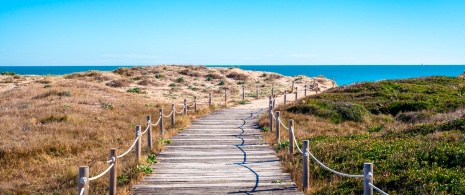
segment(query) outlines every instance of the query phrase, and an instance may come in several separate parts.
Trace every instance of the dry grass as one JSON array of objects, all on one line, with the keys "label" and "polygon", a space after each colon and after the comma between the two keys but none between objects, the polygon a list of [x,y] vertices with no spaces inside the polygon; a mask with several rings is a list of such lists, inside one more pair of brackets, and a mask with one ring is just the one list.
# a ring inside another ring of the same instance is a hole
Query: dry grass
[{"label": "dry grass", "polygon": [[[141,125],[145,129],[145,116],[150,115],[157,118],[154,106],[146,106],[152,102],[140,95],[133,95],[121,92],[96,84],[71,79],[61,80],[50,89],[43,88],[41,84],[32,84],[28,86],[8,91],[0,94],[0,122],[2,129],[1,145],[0,152],[1,160],[0,194],[35,194],[39,193],[50,194],[75,194],[77,184],[77,167],[83,165],[90,165],[90,175],[95,175],[103,171],[108,165],[103,161],[107,160],[110,147],[119,148],[119,152],[125,151],[134,139],[134,125]],[[182,116],[178,114],[175,127],[166,130],[165,139],[175,135],[180,128],[186,127],[195,116],[208,113],[210,109],[203,107],[196,115]],[[120,176],[124,174],[135,180],[139,179],[142,175],[133,171],[134,157],[131,152],[127,157],[122,158],[119,163],[118,171]],[[103,178],[91,182],[91,194],[104,194],[108,185],[107,179]],[[152,151],[146,149],[145,154],[159,153],[164,145],[156,143]],[[118,194],[127,194],[130,182],[119,187]],[[155,106],[170,110],[170,105],[159,101]],[[154,141],[159,138],[157,127],[154,127]],[[69,96],[59,95],[63,91],[70,91]],[[170,127],[169,121],[165,119],[165,127]],[[143,136],[143,146],[146,147],[146,137]]]},{"label": "dry grass", "polygon": [[[63,77],[30,77],[0,76],[0,114],[1,135],[0,142],[0,194],[75,194],[77,190],[77,175],[79,166],[88,165],[90,169],[90,175],[94,176],[106,169],[110,148],[118,148],[118,153],[122,153],[130,146],[135,136],[135,125],[140,125],[145,129],[145,115],[151,115],[153,120],[158,119],[158,108],[164,108],[165,115],[170,113],[171,103],[181,103],[183,99],[187,99],[190,105],[193,96],[197,96],[198,101],[206,100],[211,91],[214,97],[221,97],[226,86],[235,96],[228,96],[228,104],[233,105],[238,104],[241,92],[236,80],[224,76],[233,72],[248,76],[249,81],[240,84],[248,89],[253,89],[257,86],[262,92],[271,86],[272,82],[261,77],[262,72],[252,72],[227,68],[212,69],[201,66],[184,66],[162,65],[150,67],[123,68],[110,72],[90,72],[70,74]],[[131,184],[142,177],[142,173],[134,171],[134,167],[141,162],[134,162],[134,155],[132,151],[118,162],[118,176],[128,177],[130,181],[118,183],[118,194],[127,194]],[[170,128],[170,120],[163,120],[166,128],[163,138],[167,139],[189,124],[196,117],[210,112],[210,108],[200,105],[198,113],[188,110],[189,116],[176,115],[176,125]],[[143,154],[157,154],[162,150],[164,145],[155,141],[160,138],[158,127],[153,127],[155,147],[152,151],[148,149],[146,135],[142,136]],[[103,194],[107,192],[108,185],[107,176],[91,182],[90,194]],[[291,79],[284,77],[274,81],[276,90],[282,90]],[[224,107],[224,99],[215,99],[211,109],[219,109]],[[136,94],[125,92],[129,89],[137,87],[143,89],[148,94]],[[174,87],[166,87],[180,76],[185,80]],[[186,75],[178,75],[181,70],[187,70]],[[219,85],[220,79],[224,81],[224,85]],[[254,98],[246,93],[249,99]],[[206,81],[208,77],[212,77],[210,81]],[[182,109],[178,105],[176,110]]]}]

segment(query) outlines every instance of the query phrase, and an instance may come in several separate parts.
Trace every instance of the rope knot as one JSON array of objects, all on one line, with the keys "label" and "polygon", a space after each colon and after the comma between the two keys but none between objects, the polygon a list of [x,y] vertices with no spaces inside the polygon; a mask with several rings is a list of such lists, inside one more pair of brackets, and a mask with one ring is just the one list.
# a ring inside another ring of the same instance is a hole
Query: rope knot
[{"label": "rope knot", "polygon": [[88,179],[86,177],[82,177],[79,179],[79,183],[84,185],[85,184],[86,184]]}]

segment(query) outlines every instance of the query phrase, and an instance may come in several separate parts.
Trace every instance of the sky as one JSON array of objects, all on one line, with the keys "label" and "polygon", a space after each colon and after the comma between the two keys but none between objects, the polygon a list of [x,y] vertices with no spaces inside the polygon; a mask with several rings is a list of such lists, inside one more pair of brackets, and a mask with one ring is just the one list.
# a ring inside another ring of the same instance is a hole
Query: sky
[{"label": "sky", "polygon": [[146,65],[169,64],[221,65],[314,65],[429,64],[465,64],[465,0],[89,0],[0,0],[0,66],[39,65]]}]

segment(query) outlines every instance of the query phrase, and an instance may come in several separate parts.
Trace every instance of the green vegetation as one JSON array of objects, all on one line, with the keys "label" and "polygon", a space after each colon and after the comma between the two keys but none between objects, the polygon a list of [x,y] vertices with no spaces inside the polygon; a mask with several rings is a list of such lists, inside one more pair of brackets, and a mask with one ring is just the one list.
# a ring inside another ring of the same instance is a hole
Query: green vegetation
[{"label": "green vegetation", "polygon": [[168,139],[160,138],[159,137],[158,142],[165,144],[167,143],[168,144],[172,144],[172,141]]},{"label": "green vegetation", "polygon": [[163,77],[163,75],[161,74],[157,74],[156,73],[155,78],[159,78],[158,79]]},{"label": "green vegetation", "polygon": [[180,83],[184,81],[184,78],[182,77],[180,77],[176,79],[176,82]]},{"label": "green vegetation", "polygon": [[222,79],[218,85],[224,85],[225,83]]},{"label": "green vegetation", "polygon": [[[295,119],[296,127],[301,133],[296,135],[300,145],[302,140],[310,140],[310,151],[322,162],[329,167],[341,172],[360,175],[363,171],[363,162],[374,162],[374,176],[376,186],[391,194],[465,194],[465,116],[463,110],[465,104],[464,91],[465,82],[462,78],[446,77],[425,77],[425,78],[363,83],[345,87],[335,88],[324,93],[309,97],[299,102],[278,108],[284,117]],[[314,187],[311,193],[320,194],[362,194],[363,180],[336,177],[311,160],[310,167],[311,182]],[[289,155],[284,152],[279,152],[289,165],[285,165],[291,172],[294,178],[299,178],[301,164],[301,154],[296,154],[290,163]],[[280,142],[274,145],[277,150],[284,151],[288,148],[288,142]]]},{"label": "green vegetation", "polygon": [[0,73],[1,75],[5,75],[14,76],[17,74],[13,72],[6,72],[8,71]]},{"label": "green vegetation", "polygon": [[147,94],[147,92],[142,90],[138,87],[136,87],[134,88],[128,89],[127,92],[131,93],[146,94]]}]

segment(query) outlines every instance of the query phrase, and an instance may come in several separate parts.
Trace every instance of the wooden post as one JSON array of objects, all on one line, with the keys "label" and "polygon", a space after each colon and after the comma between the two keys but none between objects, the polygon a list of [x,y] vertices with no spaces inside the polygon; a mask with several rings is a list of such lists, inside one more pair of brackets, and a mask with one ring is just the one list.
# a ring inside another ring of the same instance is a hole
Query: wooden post
[{"label": "wooden post", "polygon": [[113,166],[110,170],[109,185],[109,194],[112,195],[116,195],[117,179],[117,150],[116,148],[112,148],[111,150],[110,148],[110,159],[113,160]]},{"label": "wooden post", "polygon": [[332,88],[336,87],[335,86],[334,76],[332,79]]},{"label": "wooden post", "polygon": [[285,89],[284,94],[283,98],[284,96],[284,105],[286,105],[286,103],[287,91]]},{"label": "wooden post", "polygon": [[364,191],[364,195],[373,195],[373,187],[372,187],[368,184],[371,183],[373,184],[373,164],[371,163],[364,163]]},{"label": "wooden post", "polygon": [[279,124],[280,116],[280,111],[276,111],[276,123],[275,127],[276,131],[276,142],[279,143],[280,139],[280,122]]},{"label": "wooden post", "polygon": [[307,189],[308,191],[309,183],[309,154],[307,153],[309,141],[307,140],[303,140],[302,150],[303,154],[302,159],[302,178],[303,190],[305,193]]},{"label": "wooden post", "polygon": [[194,96],[194,111],[197,112],[197,105],[196,96]]},{"label": "wooden post", "polygon": [[242,101],[245,102],[245,93],[244,86],[242,86]]},{"label": "wooden post", "polygon": [[225,88],[224,90],[225,103],[225,107],[227,107],[227,91]]},{"label": "wooden post", "polygon": [[160,135],[163,135],[164,134],[163,121],[163,108],[160,108],[159,110],[160,116],[159,127],[160,131]]},{"label": "wooden post", "polygon": [[209,107],[211,107],[212,101],[212,93],[209,93]]},{"label": "wooden post", "polygon": [[256,99],[259,99],[259,94],[258,87],[256,87]]},{"label": "wooden post", "polygon": [[295,101],[297,101],[298,97],[298,87],[295,87],[295,91],[296,89],[295,94]]},{"label": "wooden post", "polygon": [[274,96],[274,83],[272,83],[271,95]]},{"label": "wooden post", "polygon": [[316,94],[318,94],[319,90],[319,86],[317,82],[316,84]]},{"label": "wooden post", "polygon": [[146,122],[148,129],[147,136],[148,146],[151,150],[152,148],[152,132],[151,117],[150,115],[147,115],[146,120],[148,122]]},{"label": "wooden post", "polygon": [[83,195],[88,195],[89,187],[89,180],[88,182],[89,176],[89,167],[87,166],[81,166],[79,167],[78,180],[78,195],[83,189]]},{"label": "wooden post", "polygon": [[175,108],[175,104],[172,104],[172,108],[171,123],[171,127],[173,127],[174,129],[175,123],[175,115],[176,113]]},{"label": "wooden post", "polygon": [[289,130],[289,152],[291,157],[293,156],[294,152],[294,146],[295,148],[294,141],[294,137],[293,130],[294,132],[293,125],[293,120],[291,119],[290,118],[288,122]]},{"label": "wooden post", "polygon": [[274,131],[272,130],[273,128],[273,118],[272,113],[273,115],[272,111],[273,113],[272,102],[272,96],[270,96],[269,103],[269,114],[268,112],[269,116],[269,120],[270,132]]},{"label": "wooden post", "polygon": [[304,85],[304,97],[308,96],[307,95],[307,85]]},{"label": "wooden post", "polygon": [[136,162],[138,163],[140,162],[141,152],[141,141],[140,137],[141,139],[140,133],[141,133],[140,131],[141,127],[142,126],[138,125],[136,127],[136,137],[137,141],[135,146]]},{"label": "wooden post", "polygon": [[273,95],[273,110],[275,108],[276,96],[277,95]]},{"label": "wooden post", "polygon": [[292,81],[291,93],[292,93],[294,89],[295,81]]},{"label": "wooden post", "polygon": [[184,115],[187,115],[187,101],[188,100],[184,99],[184,108],[183,112],[184,110]]}]

